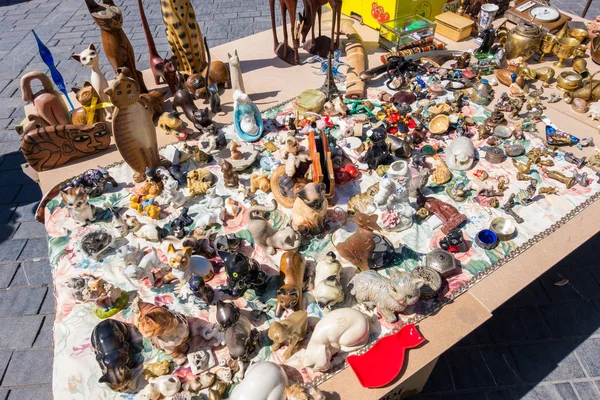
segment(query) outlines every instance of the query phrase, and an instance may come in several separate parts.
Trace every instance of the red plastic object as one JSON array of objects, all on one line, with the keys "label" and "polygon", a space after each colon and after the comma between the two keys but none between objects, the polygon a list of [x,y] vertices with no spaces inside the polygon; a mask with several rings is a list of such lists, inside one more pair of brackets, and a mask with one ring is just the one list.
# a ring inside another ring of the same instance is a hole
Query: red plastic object
[{"label": "red plastic object", "polygon": [[373,347],[361,355],[350,355],[347,360],[362,386],[368,388],[376,388],[383,387],[389,384],[397,378],[403,367],[406,349],[408,349],[416,347],[425,341],[416,328],[414,324],[409,324],[400,329],[397,333],[384,337],[374,344]]},{"label": "red plastic object", "polygon": [[338,169],[334,169],[334,175],[335,183],[341,185],[349,181],[356,179],[359,175],[358,169],[352,164],[347,164],[343,167]]}]

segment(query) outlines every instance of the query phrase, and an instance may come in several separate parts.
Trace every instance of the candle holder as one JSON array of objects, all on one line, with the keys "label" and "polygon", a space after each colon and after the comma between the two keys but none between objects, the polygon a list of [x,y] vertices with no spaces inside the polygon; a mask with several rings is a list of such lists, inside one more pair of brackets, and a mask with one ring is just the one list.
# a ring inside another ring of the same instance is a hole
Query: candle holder
[{"label": "candle holder", "polygon": [[558,68],[564,68],[564,60],[570,58],[573,54],[576,48],[580,43],[579,41],[573,38],[568,37],[564,37],[560,39],[554,48],[554,53],[559,59],[559,61],[553,63],[554,66]]},{"label": "candle holder", "polygon": [[548,34],[543,37],[541,42],[540,49],[541,54],[539,58],[539,62],[543,62],[543,58],[548,54],[552,53],[555,46],[558,42],[558,39],[553,35]]}]

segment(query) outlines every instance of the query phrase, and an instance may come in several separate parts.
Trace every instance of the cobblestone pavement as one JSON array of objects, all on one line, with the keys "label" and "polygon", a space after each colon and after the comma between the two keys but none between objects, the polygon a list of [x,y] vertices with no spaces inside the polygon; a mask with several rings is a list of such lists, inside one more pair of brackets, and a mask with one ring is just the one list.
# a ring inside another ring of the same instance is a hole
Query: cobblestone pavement
[{"label": "cobblestone pavement", "polygon": [[[19,138],[12,129],[24,117],[18,79],[23,73],[34,70],[48,71],[40,59],[30,30],[32,26],[52,51],[58,67],[68,84],[81,85],[90,72],[69,57],[93,42],[99,46],[99,32],[89,15],[83,0],[41,1],[0,0],[0,380],[0,399],[51,399],[53,296],[44,227],[34,220],[34,213],[41,196],[38,186],[19,170],[24,160],[19,150]],[[500,308],[488,322],[441,357],[420,399],[582,399],[600,399],[600,267],[597,262],[598,235]],[[208,37],[210,47],[271,28],[269,9],[267,0],[192,0],[203,33]],[[123,11],[126,31],[135,49],[140,69],[148,68],[145,40],[135,0],[116,1]],[[159,53],[167,55],[168,46],[164,35],[158,0],[143,0]],[[580,0],[553,0],[554,5],[579,14],[585,4]],[[600,13],[600,1],[587,14],[591,19]],[[109,78],[113,75],[103,58],[103,68]],[[570,283],[561,287],[553,284],[564,278]]]}]

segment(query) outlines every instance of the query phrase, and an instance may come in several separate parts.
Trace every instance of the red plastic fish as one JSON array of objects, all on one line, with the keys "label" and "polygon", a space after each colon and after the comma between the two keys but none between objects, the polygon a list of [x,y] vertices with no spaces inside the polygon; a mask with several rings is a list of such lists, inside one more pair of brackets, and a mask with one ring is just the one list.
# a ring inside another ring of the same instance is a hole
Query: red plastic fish
[{"label": "red plastic fish", "polygon": [[347,358],[349,364],[355,373],[362,386],[368,388],[377,388],[386,386],[396,379],[403,367],[406,349],[408,349],[416,347],[425,341],[416,328],[414,324],[410,324],[403,327],[396,333],[392,335],[384,337],[374,344],[373,347],[361,355],[352,355]]}]

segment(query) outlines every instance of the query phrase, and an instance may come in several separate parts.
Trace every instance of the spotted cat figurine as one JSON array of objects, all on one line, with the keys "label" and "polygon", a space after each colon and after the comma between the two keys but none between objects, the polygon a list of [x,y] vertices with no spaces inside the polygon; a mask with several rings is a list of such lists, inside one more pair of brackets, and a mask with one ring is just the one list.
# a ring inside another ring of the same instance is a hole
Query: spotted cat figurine
[{"label": "spotted cat figurine", "polygon": [[84,225],[95,220],[95,206],[89,204],[88,201],[89,196],[81,186],[76,187],[71,187],[67,188],[60,193],[63,201],[73,219],[78,223]]},{"label": "spotted cat figurine", "polygon": [[156,131],[150,114],[139,101],[140,89],[136,81],[126,76],[123,70],[119,70],[119,76],[105,92],[110,98],[115,107],[112,124],[112,130],[116,145],[125,162],[135,171],[134,180],[139,183],[143,180],[146,167],[155,168],[159,166],[160,162],[157,145]]},{"label": "spotted cat figurine", "polygon": [[74,159],[88,156],[108,149],[111,139],[105,122],[98,122],[91,125],[65,125],[41,127],[31,131],[24,135],[21,142],[21,150],[29,165],[36,171],[47,171],[62,165]]},{"label": "spotted cat figurine", "polygon": [[189,0],[161,0],[160,2],[162,15],[165,26],[166,34],[172,53],[177,59],[177,70],[185,73],[189,75],[202,72],[207,65],[205,54],[205,50],[201,31],[196,20],[195,12]]},{"label": "spotted cat figurine", "polygon": [[101,30],[102,45],[105,54],[117,76],[119,68],[128,68],[128,76],[135,80],[138,84],[142,93],[148,92],[144,82],[142,73],[136,69],[135,56],[132,46],[123,29],[123,17],[121,9],[115,5],[113,0],[101,0],[100,4],[94,0],[85,0],[89,11],[92,17]]},{"label": "spotted cat figurine", "polygon": [[96,359],[102,372],[99,383],[106,383],[112,390],[120,392],[128,392],[131,388],[133,375],[131,370],[136,366],[132,352],[132,347],[130,329],[130,325],[114,319],[107,319],[100,322],[94,329],[91,335],[91,345],[94,350]]}]

